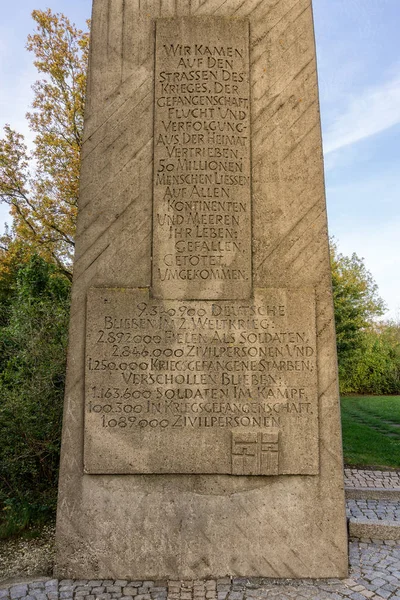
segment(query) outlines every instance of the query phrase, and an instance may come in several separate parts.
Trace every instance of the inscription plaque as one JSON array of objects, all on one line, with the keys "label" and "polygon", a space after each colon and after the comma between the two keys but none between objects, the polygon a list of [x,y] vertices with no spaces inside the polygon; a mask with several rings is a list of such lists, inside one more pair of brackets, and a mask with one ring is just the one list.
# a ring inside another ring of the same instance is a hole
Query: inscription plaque
[{"label": "inscription plaque", "polygon": [[153,215],[153,262],[152,289],[155,297],[181,299],[236,299],[249,297],[251,289],[251,221],[249,79],[249,21],[207,17],[200,18],[160,19],[156,22]]},{"label": "inscription plaque", "polygon": [[253,300],[246,301],[163,301],[151,299],[147,289],[94,289],[88,292],[87,317],[85,438],[85,470],[89,473],[228,473],[236,475],[314,474],[318,472],[318,421],[314,290],[257,289]]}]

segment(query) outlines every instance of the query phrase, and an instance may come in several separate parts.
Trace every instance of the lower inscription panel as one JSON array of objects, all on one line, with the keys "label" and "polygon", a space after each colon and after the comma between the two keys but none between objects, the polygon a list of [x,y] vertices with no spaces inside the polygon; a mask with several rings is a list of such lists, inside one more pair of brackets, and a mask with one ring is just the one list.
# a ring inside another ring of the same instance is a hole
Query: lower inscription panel
[{"label": "lower inscription panel", "polygon": [[88,291],[87,313],[85,392],[85,473],[207,473],[243,475],[318,474],[318,410],[314,289],[289,290],[264,288],[255,290],[254,298],[248,301],[197,301],[157,300],[150,298],[148,289],[115,289],[93,288]]}]

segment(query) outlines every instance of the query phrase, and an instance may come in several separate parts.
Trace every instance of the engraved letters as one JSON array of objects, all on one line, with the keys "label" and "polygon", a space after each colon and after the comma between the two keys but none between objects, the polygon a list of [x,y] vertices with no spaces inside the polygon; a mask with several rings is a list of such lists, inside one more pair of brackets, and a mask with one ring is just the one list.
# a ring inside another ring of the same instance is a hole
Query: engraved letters
[{"label": "engraved letters", "polygon": [[247,20],[208,17],[186,18],[156,20],[153,200],[153,240],[152,287],[140,289],[90,289],[88,299],[86,361],[85,470],[90,473],[221,473],[237,475],[316,474],[318,470],[318,421],[314,290],[252,289],[251,242],[249,31]]},{"label": "engraved letters", "polygon": [[159,298],[210,299],[248,298],[251,290],[251,242],[249,84],[249,41],[248,22],[239,20],[229,21],[223,19],[161,19],[157,21],[155,85],[153,248],[153,294]]},{"label": "engraved letters", "polygon": [[[90,289],[88,296],[88,310],[86,360],[85,467],[89,473],[106,472],[181,472],[268,475],[283,473],[315,473],[318,469],[317,455],[318,427],[314,295],[312,290],[285,291],[273,289],[255,290],[255,298],[248,301],[201,301],[153,300],[146,289]],[[279,462],[277,447],[279,431]]]}]

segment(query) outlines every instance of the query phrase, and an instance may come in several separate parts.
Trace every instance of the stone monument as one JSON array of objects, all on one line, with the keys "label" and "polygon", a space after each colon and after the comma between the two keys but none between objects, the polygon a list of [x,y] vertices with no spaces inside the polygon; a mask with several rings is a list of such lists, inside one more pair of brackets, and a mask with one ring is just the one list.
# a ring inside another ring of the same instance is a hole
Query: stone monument
[{"label": "stone monument", "polygon": [[57,576],[79,578],[195,578],[230,575],[277,577],[335,577],[347,574],[347,548],[336,359],[311,0],[94,0],[71,320],[57,524]]}]

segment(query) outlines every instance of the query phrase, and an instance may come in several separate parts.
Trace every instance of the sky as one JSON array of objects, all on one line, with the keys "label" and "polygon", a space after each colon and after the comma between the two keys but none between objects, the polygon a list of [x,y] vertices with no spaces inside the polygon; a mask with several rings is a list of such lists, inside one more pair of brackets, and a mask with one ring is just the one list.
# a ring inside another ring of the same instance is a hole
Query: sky
[{"label": "sky", "polygon": [[[385,318],[400,318],[400,49],[398,27],[400,20],[400,0],[313,0],[325,165],[325,174],[329,229],[343,255],[350,255],[354,252],[365,260],[366,266],[373,276],[388,309]],[[25,115],[32,100],[31,86],[37,77],[30,53],[25,48],[26,36],[33,31],[32,10],[50,8],[55,12],[64,12],[76,25],[83,28],[91,10],[91,0],[1,0],[2,16],[0,27],[0,125],[7,123],[25,136],[28,144],[32,142],[32,136],[27,127]],[[0,205],[0,229],[8,218],[6,207]]]}]

